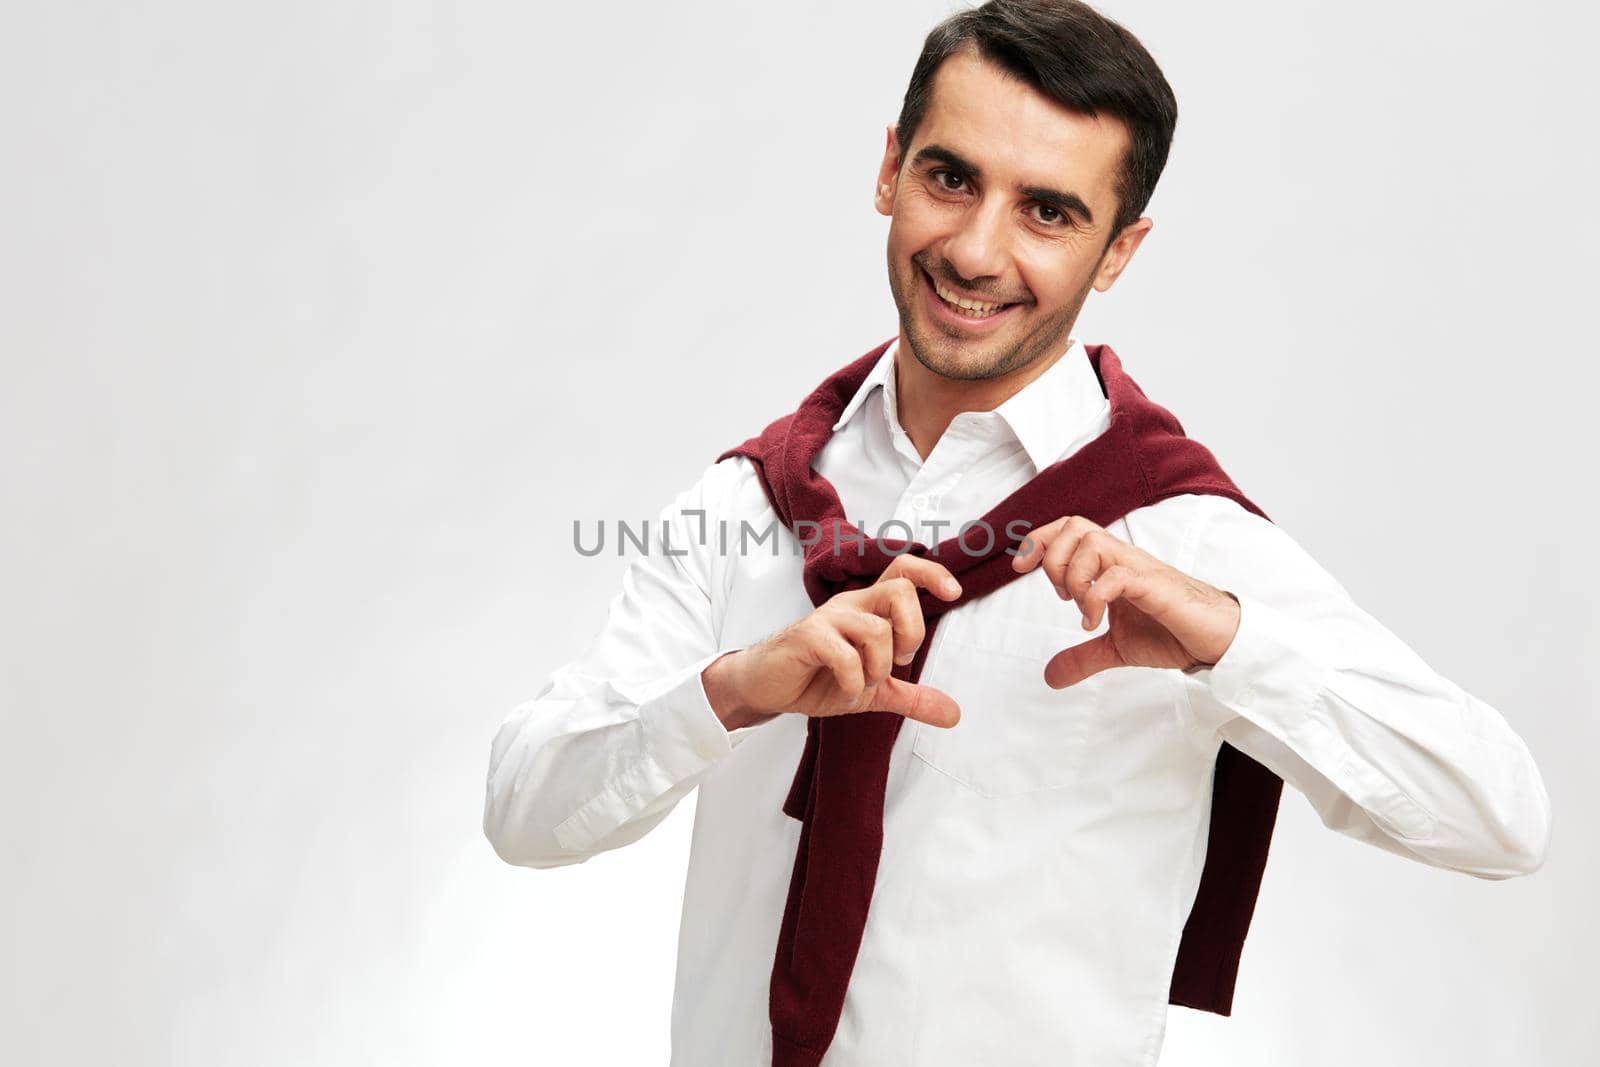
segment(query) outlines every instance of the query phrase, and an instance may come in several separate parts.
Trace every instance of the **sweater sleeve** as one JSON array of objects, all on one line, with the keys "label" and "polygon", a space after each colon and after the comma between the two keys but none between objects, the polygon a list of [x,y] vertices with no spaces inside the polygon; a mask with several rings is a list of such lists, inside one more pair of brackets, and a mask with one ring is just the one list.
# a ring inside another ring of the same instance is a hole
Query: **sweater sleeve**
[{"label": "sweater sleeve", "polygon": [[1550,829],[1549,797],[1528,748],[1498,711],[1429,667],[1416,652],[1354,603],[1348,593],[1282,529],[1224,498],[1210,497],[1201,512],[1189,574],[1236,595],[1241,605],[1240,628],[1216,666],[1189,674],[1184,685],[1194,722],[1263,764],[1307,797],[1325,826],[1411,859],[1485,878],[1502,878],[1533,872],[1545,859]]},{"label": "sweater sleeve", "polygon": [[744,475],[742,459],[708,466],[696,483],[678,495],[649,527],[648,548],[630,560],[603,627],[577,659],[558,668],[532,698],[516,706],[502,722],[491,747],[482,829],[499,856],[510,864],[539,868],[571,864],[635,841],[657,825],[720,759],[761,723],[729,732],[711,709],[701,681],[701,670],[726,651],[717,644],[721,611],[720,566],[706,532],[724,518],[736,481]]}]

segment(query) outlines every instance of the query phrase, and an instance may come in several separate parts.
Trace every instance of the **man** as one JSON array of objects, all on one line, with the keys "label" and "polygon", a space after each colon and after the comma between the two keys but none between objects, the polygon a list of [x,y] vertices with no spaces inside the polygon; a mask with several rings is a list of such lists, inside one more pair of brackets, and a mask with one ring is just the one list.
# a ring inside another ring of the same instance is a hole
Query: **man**
[{"label": "man", "polygon": [[795,413],[716,461],[665,509],[649,551],[631,562],[602,634],[504,722],[491,751],[484,830],[505,861],[533,868],[572,864],[639,839],[699,787],[672,1016],[675,1065],[1152,1064],[1159,1053],[1168,1001],[1225,1012],[1282,779],[1305,795],[1329,827],[1405,857],[1491,879],[1531,872],[1542,863],[1550,825],[1546,792],[1525,746],[1497,712],[1439,675],[1365,612],[1134,385],[1111,352],[1082,346],[1070,332],[1089,291],[1111,287],[1152,228],[1143,212],[1166,159],[1177,108],[1157,65],[1128,32],[1074,1],[996,2],[950,17],[930,34],[884,151],[874,203],[891,220],[887,257],[899,334],[832,376]]}]

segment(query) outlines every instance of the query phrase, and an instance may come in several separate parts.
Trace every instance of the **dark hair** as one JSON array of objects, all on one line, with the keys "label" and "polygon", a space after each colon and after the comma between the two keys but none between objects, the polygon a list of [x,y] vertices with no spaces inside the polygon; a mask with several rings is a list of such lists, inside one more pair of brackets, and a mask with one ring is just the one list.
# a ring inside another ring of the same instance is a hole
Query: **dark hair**
[{"label": "dark hair", "polygon": [[929,32],[909,82],[895,134],[902,153],[907,150],[931,103],[934,76],[945,59],[971,45],[980,55],[1067,108],[1087,115],[1108,114],[1125,122],[1132,136],[1117,183],[1118,211],[1112,235],[1140,217],[1164,168],[1177,118],[1176,98],[1160,69],[1142,44],[1129,31],[1078,0],[991,0],[981,6],[948,17]]}]

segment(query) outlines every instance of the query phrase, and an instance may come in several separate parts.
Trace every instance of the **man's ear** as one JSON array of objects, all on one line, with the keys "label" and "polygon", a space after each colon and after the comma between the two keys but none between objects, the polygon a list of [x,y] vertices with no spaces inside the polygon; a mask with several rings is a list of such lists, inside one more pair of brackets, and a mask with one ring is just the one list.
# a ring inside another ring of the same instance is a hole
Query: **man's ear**
[{"label": "man's ear", "polygon": [[1113,285],[1153,226],[1153,220],[1148,217],[1143,217],[1125,226],[1112,241],[1103,255],[1093,280],[1093,288],[1097,291],[1105,292]]},{"label": "man's ear", "polygon": [[877,182],[874,192],[874,206],[879,213],[886,216],[892,215],[894,196],[900,164],[900,154],[894,127],[891,123],[886,129],[886,139],[883,157],[877,177]]}]

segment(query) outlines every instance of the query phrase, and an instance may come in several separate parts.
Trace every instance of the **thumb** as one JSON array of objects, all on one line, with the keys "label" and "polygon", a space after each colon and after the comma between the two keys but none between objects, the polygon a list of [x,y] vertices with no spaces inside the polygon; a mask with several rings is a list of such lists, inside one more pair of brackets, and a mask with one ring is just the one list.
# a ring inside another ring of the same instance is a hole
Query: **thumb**
[{"label": "thumb", "polygon": [[1049,686],[1056,689],[1065,688],[1104,670],[1126,665],[1111,640],[1110,631],[1096,637],[1064,649],[1054,655],[1045,667],[1044,679]]},{"label": "thumb", "polygon": [[908,682],[891,676],[880,683],[872,701],[872,709],[898,713],[909,719],[940,727],[951,727],[960,720],[960,708],[954,699],[942,691],[932,687]]}]

